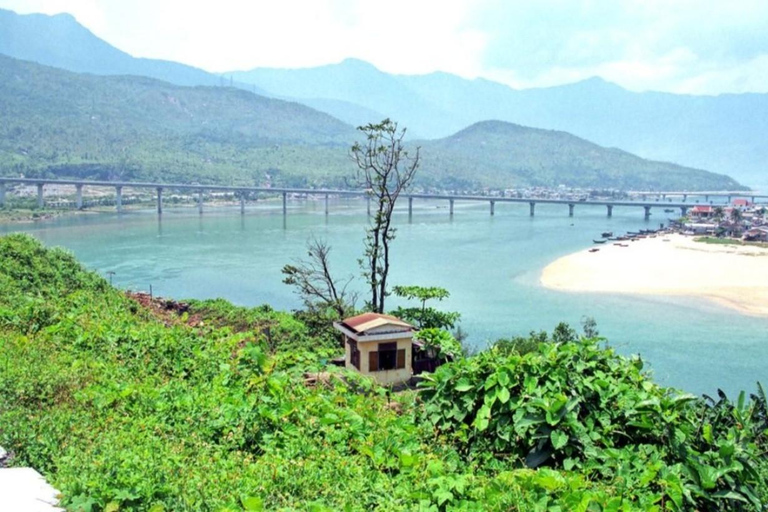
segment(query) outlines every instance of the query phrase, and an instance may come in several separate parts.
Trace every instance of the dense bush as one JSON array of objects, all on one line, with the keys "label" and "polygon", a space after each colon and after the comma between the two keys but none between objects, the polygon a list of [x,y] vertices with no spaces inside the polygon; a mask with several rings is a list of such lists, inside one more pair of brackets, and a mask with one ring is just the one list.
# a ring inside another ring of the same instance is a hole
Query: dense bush
[{"label": "dense bush", "polygon": [[641,371],[640,361],[623,359],[591,342],[548,342],[527,353],[491,351],[442,366],[420,392],[393,393],[356,374],[322,364],[325,358],[338,350],[332,340],[320,341],[299,317],[265,308],[239,308],[222,301],[191,302],[189,311],[177,319],[158,317],[80,266],[66,251],[45,249],[29,236],[0,237],[0,444],[15,453],[14,464],[37,467],[63,494],[64,505],[71,510],[173,510],[576,510],[687,509],[758,510],[766,500],[766,408],[764,395],[735,401],[697,399],[657,387]]},{"label": "dense bush", "polygon": [[597,340],[540,343],[536,349],[525,353],[492,349],[472,358],[445,365],[423,381],[423,418],[448,438],[467,457],[504,462],[512,467],[549,468],[583,471],[588,477],[623,476],[630,503],[660,506],[671,500],[677,507],[732,507],[741,502],[762,507],[760,494],[766,488],[766,435],[768,424],[763,390],[748,403],[743,396],[733,405],[723,396],[715,406],[701,399],[657,386],[643,372],[640,358],[626,359],[615,355],[612,350],[599,347]]}]

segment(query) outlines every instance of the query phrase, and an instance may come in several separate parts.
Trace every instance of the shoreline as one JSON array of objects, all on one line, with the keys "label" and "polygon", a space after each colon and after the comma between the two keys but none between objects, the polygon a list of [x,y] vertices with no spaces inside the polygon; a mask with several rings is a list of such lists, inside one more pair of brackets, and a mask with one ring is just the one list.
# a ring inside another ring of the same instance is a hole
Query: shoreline
[{"label": "shoreline", "polygon": [[627,248],[609,243],[593,247],[601,249],[593,253],[587,249],[562,257],[546,266],[540,275],[540,284],[546,288],[566,292],[669,296],[701,298],[725,308],[750,316],[768,317],[768,249],[756,246],[707,244],[679,234],[670,234],[626,243]]}]

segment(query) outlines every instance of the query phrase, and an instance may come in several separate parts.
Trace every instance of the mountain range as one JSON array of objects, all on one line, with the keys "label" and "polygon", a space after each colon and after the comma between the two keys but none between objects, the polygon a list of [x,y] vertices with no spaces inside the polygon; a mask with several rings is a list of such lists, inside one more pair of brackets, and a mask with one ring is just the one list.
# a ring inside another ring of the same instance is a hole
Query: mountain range
[{"label": "mountain range", "polygon": [[[231,87],[185,87],[145,77],[80,74],[0,56],[0,170],[5,174],[112,179],[301,186],[342,186],[354,170],[347,154],[350,144],[361,137],[352,127],[327,114],[296,103],[261,96]],[[736,189],[740,185],[728,177],[671,164],[647,161],[619,150],[603,148],[566,133],[524,127],[502,122],[480,122],[446,139],[414,141],[409,146],[420,145],[423,159],[418,181],[424,187],[463,189],[566,185],[590,187]]]},{"label": "mountain range", "polygon": [[579,94],[586,103],[597,88],[603,106],[585,126],[614,118],[608,95],[635,94],[599,80],[551,89],[519,91],[485,80],[467,80],[443,73],[421,76],[400,76],[383,73],[365,62],[349,60],[337,65],[305,70],[261,70],[227,75],[227,79],[178,63],[131,57],[96,37],[69,15],[20,15],[0,9],[0,53],[80,73],[76,74],[3,57],[0,93],[3,139],[0,143],[1,171],[153,178],[254,183],[265,180],[296,185],[337,183],[350,170],[346,150],[357,135],[352,127],[389,116],[399,120],[412,136],[444,138],[421,141],[423,159],[422,183],[437,187],[469,188],[560,184],[633,188],[739,188],[736,182],[726,177],[666,163],[643,160],[621,150],[605,148],[559,130],[529,128],[504,122],[476,122],[481,119],[502,118],[509,109],[509,94],[544,95],[527,112],[540,108],[540,115],[527,124],[547,127],[548,110],[543,105],[560,95],[563,104]]},{"label": "mountain range", "polygon": [[[768,130],[768,94],[725,94],[717,96],[698,96],[651,92],[637,93],[597,78],[563,86],[518,90],[484,79],[468,80],[445,72],[422,75],[396,75],[385,73],[362,61],[350,59],[337,64],[305,69],[279,69],[261,68],[228,74],[240,82],[253,84],[269,92],[293,98],[345,121],[357,124],[386,115],[400,120],[422,138],[444,137],[478,121],[493,119],[534,127],[566,131],[604,146],[621,148],[647,158],[669,161],[728,174],[748,183],[768,184],[766,169],[768,146],[765,141]],[[358,107],[371,111],[367,114]]]}]

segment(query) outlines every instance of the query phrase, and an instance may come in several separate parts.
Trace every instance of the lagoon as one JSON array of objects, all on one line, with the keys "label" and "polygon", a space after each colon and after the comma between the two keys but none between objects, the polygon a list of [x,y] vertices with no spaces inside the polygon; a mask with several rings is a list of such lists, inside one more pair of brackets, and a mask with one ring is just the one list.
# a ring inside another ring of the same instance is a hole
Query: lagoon
[{"label": "lagoon", "polygon": [[[742,389],[754,392],[756,380],[768,381],[768,319],[742,316],[701,299],[567,293],[545,289],[538,283],[542,268],[558,258],[586,247],[603,231],[635,231],[667,221],[657,209],[649,222],[644,220],[640,208],[615,208],[611,219],[602,207],[579,207],[571,219],[565,206],[539,204],[532,219],[526,205],[496,203],[495,215],[490,217],[487,204],[456,204],[455,216],[449,217],[447,202],[416,201],[411,219],[405,209],[396,213],[397,238],[394,248],[391,284],[439,285],[450,290],[452,296],[440,306],[463,313],[461,323],[471,345],[480,349],[496,338],[527,334],[533,330],[551,330],[562,320],[578,328],[583,316],[595,317],[601,335],[622,354],[640,354],[659,382],[697,393],[714,394],[719,387],[731,395]],[[30,232],[48,245],[62,246],[72,251],[87,267],[104,275],[112,271],[114,285],[131,290],[153,290],[154,294],[178,299],[222,297],[241,305],[269,304],[278,309],[294,309],[302,305],[289,286],[282,284],[281,267],[303,255],[306,241],[313,236],[327,239],[333,249],[331,256],[335,272],[341,277],[360,273],[356,261],[361,255],[366,220],[364,201],[342,200],[334,202],[327,217],[322,202],[307,201],[290,203],[289,215],[284,218],[279,204],[265,201],[249,208],[243,217],[237,208],[208,208],[202,217],[192,208],[167,208],[161,219],[152,211],[130,211],[123,214],[97,213],[69,216],[39,223],[0,226],[0,234],[16,231]]]}]

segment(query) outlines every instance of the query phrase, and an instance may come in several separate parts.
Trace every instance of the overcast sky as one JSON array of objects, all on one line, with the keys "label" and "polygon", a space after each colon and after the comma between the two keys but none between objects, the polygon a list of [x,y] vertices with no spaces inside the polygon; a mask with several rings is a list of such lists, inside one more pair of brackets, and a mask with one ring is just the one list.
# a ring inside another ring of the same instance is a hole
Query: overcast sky
[{"label": "overcast sky", "polygon": [[322,65],[353,57],[369,61],[386,72],[414,74],[442,70],[470,78],[479,76],[500,81],[517,88],[563,84],[597,75],[630,89],[709,94],[724,92],[768,92],[768,0],[298,0],[0,0],[0,6],[22,13],[39,12],[51,14],[68,11],[96,35],[134,56],[174,60],[216,72],[259,67],[304,67]]}]

